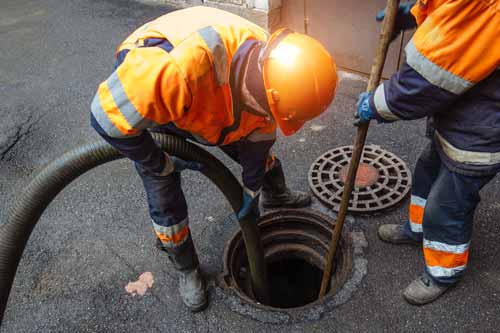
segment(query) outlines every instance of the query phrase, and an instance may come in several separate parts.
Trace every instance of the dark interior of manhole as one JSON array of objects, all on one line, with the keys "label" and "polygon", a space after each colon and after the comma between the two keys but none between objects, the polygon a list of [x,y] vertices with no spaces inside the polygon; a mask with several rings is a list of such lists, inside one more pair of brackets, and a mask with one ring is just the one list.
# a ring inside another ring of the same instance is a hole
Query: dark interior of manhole
[{"label": "dark interior of manhole", "polygon": [[318,299],[319,290],[320,290],[323,271],[317,267],[299,258],[289,258],[267,264],[270,288],[270,305],[277,308],[291,308],[303,306],[313,302]]},{"label": "dark interior of manhole", "polygon": [[[276,310],[280,309],[286,312],[326,301],[340,290],[350,275],[352,264],[351,251],[343,236],[340,241],[335,258],[329,289],[324,298],[319,298],[319,294],[327,252],[327,245],[331,239],[332,224],[329,218],[313,211],[284,210],[268,213],[260,218],[260,226],[268,272],[268,279],[270,290],[269,300],[267,304],[257,303],[265,307],[270,307]],[[236,290],[237,294],[246,301],[255,304],[256,299],[252,289],[245,248],[241,233],[236,233],[227,245],[225,256],[225,273],[223,280],[226,287]]]},{"label": "dark interior of manhole", "polygon": [[[323,274],[323,270],[316,265],[310,263],[302,258],[288,255],[285,258],[275,259],[267,263],[270,292],[269,303],[264,305],[282,309],[290,309],[305,306],[318,300]],[[240,270],[237,282],[243,292],[253,299],[254,297],[250,284],[250,278],[247,266],[243,265]],[[335,279],[335,267],[331,277]],[[342,267],[342,258],[339,263]]]}]

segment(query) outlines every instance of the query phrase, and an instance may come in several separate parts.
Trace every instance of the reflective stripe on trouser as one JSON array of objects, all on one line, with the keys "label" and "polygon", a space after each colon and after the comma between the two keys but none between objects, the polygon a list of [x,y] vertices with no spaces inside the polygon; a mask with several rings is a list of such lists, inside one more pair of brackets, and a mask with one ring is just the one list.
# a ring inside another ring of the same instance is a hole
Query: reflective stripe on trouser
[{"label": "reflective stripe on trouser", "polygon": [[469,253],[469,242],[461,244],[453,245],[441,242],[428,240],[424,238],[423,245],[424,256],[426,264],[426,269],[430,274],[433,277],[437,279],[443,279],[450,278],[454,279],[462,274],[466,267]]},{"label": "reflective stripe on trouser", "polygon": [[411,202],[409,208],[408,220],[405,225],[405,232],[414,239],[418,240],[422,240],[422,226],[425,207],[430,190],[433,183],[437,177],[441,163],[439,156],[432,143],[421,153],[421,154],[416,164],[413,175],[411,195]]},{"label": "reflective stripe on trouser", "polygon": [[165,247],[174,247],[179,246],[186,240],[189,233],[188,218],[176,224],[169,226],[164,226],[157,224],[153,219],[152,222],[155,233]]},{"label": "reflective stripe on trouser", "polygon": [[147,196],[150,215],[153,223],[154,232],[166,248],[173,248],[181,246],[189,236],[188,215],[187,206],[184,194],[181,187],[181,179],[180,174],[175,172],[167,176],[160,177],[152,175],[145,171],[141,168],[136,166],[138,172],[143,181]]},{"label": "reflective stripe on trouser", "polygon": [[425,209],[426,199],[412,194],[411,197],[411,202],[409,208],[409,220],[411,231],[415,233],[422,233],[422,226],[424,210]]},{"label": "reflective stripe on trouser", "polygon": [[451,171],[438,159],[432,158],[438,156],[432,145],[421,156],[418,163],[423,166],[418,173],[419,177],[415,183],[420,190],[424,190],[423,184],[430,184],[422,221],[423,233],[423,242],[425,265],[425,270],[436,281],[442,283],[455,283],[463,273],[467,265],[472,228],[474,210],[480,200],[479,193],[480,189],[491,180],[492,176],[476,177],[465,176]]}]

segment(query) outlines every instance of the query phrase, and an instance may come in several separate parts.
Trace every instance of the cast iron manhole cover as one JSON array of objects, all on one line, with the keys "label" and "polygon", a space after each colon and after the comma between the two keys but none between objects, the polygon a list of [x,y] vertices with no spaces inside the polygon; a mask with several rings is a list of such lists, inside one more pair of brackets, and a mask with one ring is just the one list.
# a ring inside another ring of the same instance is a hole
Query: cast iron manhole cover
[{"label": "cast iron manhole cover", "polygon": [[[411,187],[411,173],[404,162],[397,156],[375,145],[367,145],[364,149],[356,177],[355,185],[349,206],[350,212],[367,213],[373,213],[390,207],[401,201],[408,193]],[[335,211],[339,211],[344,182],[347,176],[348,167],[352,154],[353,146],[342,146],[328,151],[316,159],[309,171],[309,185],[315,196],[322,202]]]}]

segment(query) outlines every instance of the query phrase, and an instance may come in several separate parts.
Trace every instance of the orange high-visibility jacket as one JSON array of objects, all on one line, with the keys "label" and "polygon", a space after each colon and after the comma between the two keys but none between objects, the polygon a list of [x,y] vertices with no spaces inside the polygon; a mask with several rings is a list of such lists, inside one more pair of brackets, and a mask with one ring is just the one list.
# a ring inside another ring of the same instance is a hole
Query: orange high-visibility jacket
[{"label": "orange high-visibility jacket", "polygon": [[406,62],[398,72],[377,88],[370,102],[379,120],[392,121],[403,119],[408,120],[431,116],[435,123],[435,139],[442,159],[450,169],[472,175],[485,172],[492,173],[500,170],[500,0],[419,0],[412,9],[418,25],[416,32],[406,47]]},{"label": "orange high-visibility jacket", "polygon": [[[202,141],[211,144],[228,144],[257,131],[264,135],[274,133],[276,127],[273,121],[247,112],[242,112],[239,116],[235,116],[231,88],[229,82],[231,65],[234,54],[243,43],[251,39],[255,40],[266,41],[268,35],[263,29],[240,17],[217,9],[206,7],[193,7],[186,9],[172,12],[144,25],[131,34],[119,47],[117,51],[129,50],[123,61],[109,78],[100,85],[92,106],[92,114],[108,136],[115,138],[135,136],[145,129],[172,123],[178,128],[191,133]],[[146,42],[151,39],[168,41],[174,48],[168,51],[160,47],[144,47]]]},{"label": "orange high-visibility jacket", "polygon": [[418,68],[421,74],[440,87],[457,94],[461,94],[491,74],[500,64],[500,47],[498,47],[500,28],[500,0],[453,0],[419,0],[412,10],[419,26],[412,39],[406,47],[407,61],[410,66]]}]

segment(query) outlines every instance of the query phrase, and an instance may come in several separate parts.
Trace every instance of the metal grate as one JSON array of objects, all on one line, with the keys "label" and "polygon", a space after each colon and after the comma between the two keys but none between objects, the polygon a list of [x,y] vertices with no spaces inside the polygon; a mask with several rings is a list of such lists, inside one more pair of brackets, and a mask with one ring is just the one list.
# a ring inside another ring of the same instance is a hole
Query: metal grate
[{"label": "metal grate", "polygon": [[[390,207],[401,201],[409,193],[411,186],[411,172],[403,161],[395,155],[375,145],[367,145],[364,149],[349,206],[349,211],[360,213],[370,213],[377,212]],[[339,210],[343,187],[352,153],[353,146],[342,146],[328,151],[316,159],[309,171],[309,185],[315,196],[323,203],[335,211]]]}]

